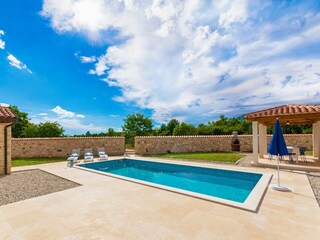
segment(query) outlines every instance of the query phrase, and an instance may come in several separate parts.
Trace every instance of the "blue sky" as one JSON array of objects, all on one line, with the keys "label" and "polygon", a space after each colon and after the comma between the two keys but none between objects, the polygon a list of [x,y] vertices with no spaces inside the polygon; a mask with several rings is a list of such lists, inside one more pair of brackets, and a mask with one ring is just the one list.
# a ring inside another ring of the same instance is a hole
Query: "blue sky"
[{"label": "blue sky", "polygon": [[0,102],[18,106],[23,111],[28,112],[33,122],[58,121],[68,134],[105,131],[110,127],[120,129],[124,118],[129,113],[143,112],[155,120],[155,125],[174,118],[196,124],[217,119],[221,113],[230,117],[272,106],[290,103],[320,103],[320,1],[233,1],[155,0],[151,1],[113,0],[0,0]]}]

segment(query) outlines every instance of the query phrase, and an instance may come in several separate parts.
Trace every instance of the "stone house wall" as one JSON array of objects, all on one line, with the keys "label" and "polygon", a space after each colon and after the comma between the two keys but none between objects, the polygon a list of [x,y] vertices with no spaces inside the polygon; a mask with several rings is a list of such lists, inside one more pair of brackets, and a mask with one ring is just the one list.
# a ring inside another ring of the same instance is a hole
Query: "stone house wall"
[{"label": "stone house wall", "polygon": [[73,149],[81,148],[81,155],[82,157],[86,148],[92,148],[94,155],[97,156],[99,147],[104,147],[106,152],[109,156],[124,155],[125,149],[125,141],[124,137],[61,137],[57,138],[12,138],[12,158],[21,158],[44,157],[65,157],[69,156]]},{"label": "stone house wall", "polygon": [[[210,135],[208,136],[155,136],[135,137],[135,149],[137,155],[152,154],[174,153],[185,152],[210,152],[214,151],[221,152],[231,152],[231,145],[232,135]],[[283,136],[285,136],[286,142],[288,146],[304,146],[308,148],[308,149],[312,149],[312,134],[287,134]],[[242,152],[252,152],[252,135],[238,135],[239,140],[241,145],[240,150]],[[270,142],[272,135],[268,135],[268,142]]]},{"label": "stone house wall", "polygon": [[[5,131],[5,126],[9,125],[11,123],[0,123],[0,175],[4,175],[5,173],[5,141],[4,137]],[[7,173],[10,174],[11,172],[11,127],[8,127],[7,130]]]}]

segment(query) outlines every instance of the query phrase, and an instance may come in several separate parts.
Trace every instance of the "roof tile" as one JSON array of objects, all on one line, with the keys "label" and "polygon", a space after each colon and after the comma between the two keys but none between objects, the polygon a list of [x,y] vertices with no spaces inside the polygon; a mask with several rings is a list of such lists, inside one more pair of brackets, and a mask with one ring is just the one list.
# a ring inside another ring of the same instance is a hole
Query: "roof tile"
[{"label": "roof tile", "polygon": [[6,107],[0,106],[0,123],[3,119],[5,122],[9,122],[16,121],[17,119],[17,118],[13,112],[11,111],[9,107]]},{"label": "roof tile", "polygon": [[320,113],[320,104],[316,104],[312,105],[308,104],[289,104],[287,105],[278,106],[276,107],[267,109],[250,113],[246,114],[246,118],[252,118],[264,116],[268,117],[273,116],[284,115],[303,114],[307,114]]}]

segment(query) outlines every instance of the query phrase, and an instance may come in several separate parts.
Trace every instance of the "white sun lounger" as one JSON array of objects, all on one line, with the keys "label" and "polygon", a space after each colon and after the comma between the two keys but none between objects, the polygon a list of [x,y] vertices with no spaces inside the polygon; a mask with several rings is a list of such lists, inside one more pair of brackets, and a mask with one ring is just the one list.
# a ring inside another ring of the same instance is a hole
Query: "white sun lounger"
[{"label": "white sun lounger", "polygon": [[93,161],[94,156],[93,155],[92,149],[90,148],[85,148],[84,161],[85,162],[89,161]]},{"label": "white sun lounger", "polygon": [[108,156],[105,152],[104,148],[98,148],[99,161],[100,160],[104,159],[107,160],[108,158]]}]

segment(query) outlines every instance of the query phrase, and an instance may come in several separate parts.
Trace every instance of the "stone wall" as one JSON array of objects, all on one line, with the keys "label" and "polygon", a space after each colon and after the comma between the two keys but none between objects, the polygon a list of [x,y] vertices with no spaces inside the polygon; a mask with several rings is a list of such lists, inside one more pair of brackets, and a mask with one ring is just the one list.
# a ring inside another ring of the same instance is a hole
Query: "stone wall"
[{"label": "stone wall", "polygon": [[[312,139],[312,134],[284,134],[285,139],[287,146],[295,146],[297,147],[302,146],[307,147],[308,150],[312,150],[313,146],[311,145],[313,144]],[[268,143],[271,141],[272,135],[268,135]]]},{"label": "stone wall", "polygon": [[43,157],[67,157],[71,153],[72,149],[81,148],[81,155],[83,156],[85,148],[92,148],[94,155],[98,155],[98,147],[104,147],[106,152],[109,156],[124,155],[125,149],[125,141],[124,137],[62,137],[58,138],[12,138],[12,158],[20,158]]},{"label": "stone wall", "polygon": [[[135,139],[135,149],[137,155],[151,154],[155,154],[187,152],[210,152],[214,151],[223,152],[231,152],[231,145],[232,135],[211,135],[209,136],[159,136],[137,137]],[[312,149],[312,134],[287,134],[285,136],[286,142],[288,146],[305,146],[309,149]],[[241,145],[240,150],[242,152],[252,152],[252,135],[238,135],[239,140]],[[270,142],[272,136],[268,134],[268,142]]]},{"label": "stone wall", "polygon": [[[5,141],[4,137],[5,131],[5,126],[9,125],[11,123],[0,123],[0,175],[4,175],[5,173],[5,155],[4,157],[5,151]],[[7,173],[10,174],[11,172],[11,127],[8,127],[7,130]]]}]

